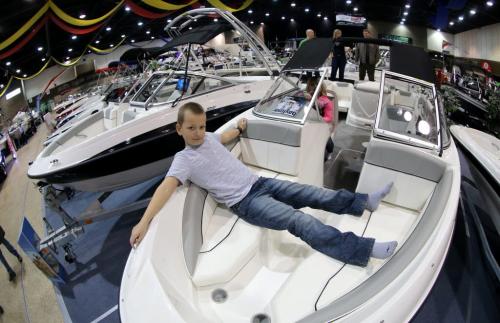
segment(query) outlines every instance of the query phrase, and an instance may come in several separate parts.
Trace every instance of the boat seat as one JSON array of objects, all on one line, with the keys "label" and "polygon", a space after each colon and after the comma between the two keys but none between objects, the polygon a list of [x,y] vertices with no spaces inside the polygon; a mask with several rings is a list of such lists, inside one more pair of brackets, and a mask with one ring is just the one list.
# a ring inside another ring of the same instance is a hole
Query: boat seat
[{"label": "boat seat", "polygon": [[[197,256],[196,265],[192,274],[192,280],[194,284],[200,287],[224,283],[232,279],[252,258],[257,253],[263,229],[259,227],[249,224],[235,215],[226,206],[219,204],[209,195],[203,190],[195,186],[196,189],[204,192],[203,197],[204,204],[201,217],[201,226],[200,230],[202,234],[200,251]],[[276,173],[261,169],[250,167],[253,172],[260,176],[275,177]],[[193,230],[193,225],[187,224],[188,229]]]},{"label": "boat seat", "polygon": [[[315,311],[315,305],[318,310],[327,306],[356,287],[371,276],[384,264],[385,260],[376,259],[372,258],[366,267],[360,267],[352,265],[346,265],[342,262],[327,256],[319,252],[314,252],[297,267],[280,289],[271,302],[272,320],[278,322],[296,322]],[[378,210],[369,215],[368,211],[360,218],[352,217],[348,215],[332,215],[326,223],[335,227],[342,231],[351,231],[359,235],[369,236],[384,241],[395,240],[401,246],[413,229],[416,222],[419,218],[419,213],[389,204],[382,203]],[[339,217],[343,217],[340,223],[338,222]]]},{"label": "boat seat", "polygon": [[337,102],[337,106],[338,110],[342,112],[346,112],[350,109],[352,102],[352,98],[354,87],[351,83],[335,81],[329,81],[326,83],[327,91],[331,91],[335,94]]},{"label": "boat seat", "polygon": [[111,129],[117,126],[117,108],[116,110],[115,106],[112,105],[109,107],[104,109],[104,117],[103,122],[104,120],[104,125],[105,129]]},{"label": "boat seat", "polygon": [[133,111],[128,110],[123,113],[123,119],[122,123],[125,123],[131,120],[135,119],[135,118],[137,114]]},{"label": "boat seat", "polygon": [[[380,83],[376,82],[359,82],[354,87],[351,106],[348,112],[346,123],[351,126],[363,128],[371,128],[374,122],[377,110],[380,87]],[[389,89],[384,89],[384,92],[389,93]]]},{"label": "boat seat", "polygon": [[[241,219],[234,214],[227,207],[220,205],[216,205],[215,209],[205,230],[204,239],[198,258],[195,270],[192,279],[195,285],[200,287],[224,283],[232,279],[248,262],[258,251],[260,238],[262,233],[262,229],[246,222]],[[211,212],[211,207],[204,209],[204,213]],[[213,205],[216,202],[205,202]],[[209,195],[206,199],[212,199]]]},{"label": "boat seat", "polygon": [[240,139],[242,158],[243,162],[247,164],[294,176],[297,176],[299,171],[299,157],[301,138],[301,128],[294,125],[281,122],[276,122],[265,120],[253,120],[248,122],[247,128]]},{"label": "boat seat", "polygon": [[356,190],[356,192],[365,193],[372,192],[380,188],[380,186],[393,180],[394,186],[390,193],[383,200],[394,205],[418,212],[422,211],[430,198],[437,184],[444,173],[445,167],[438,157],[428,153],[424,153],[412,147],[409,147],[403,144],[373,138],[368,145],[364,162]]}]

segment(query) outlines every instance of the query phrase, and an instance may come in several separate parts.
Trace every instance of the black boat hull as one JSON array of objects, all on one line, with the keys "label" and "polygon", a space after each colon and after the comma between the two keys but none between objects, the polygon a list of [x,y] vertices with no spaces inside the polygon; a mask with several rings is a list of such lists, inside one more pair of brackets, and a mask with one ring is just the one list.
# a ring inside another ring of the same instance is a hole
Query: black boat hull
[{"label": "black boat hull", "polygon": [[[176,153],[184,148],[184,141],[175,130],[175,123],[171,123],[139,135],[112,147],[72,167],[53,173],[41,176],[30,176],[30,178],[35,179],[51,184],[61,185],[84,191],[100,191],[113,190],[129,186],[166,173],[172,158]],[[233,118],[256,105],[257,101],[249,101],[207,111],[207,131],[212,132],[216,130]]]}]

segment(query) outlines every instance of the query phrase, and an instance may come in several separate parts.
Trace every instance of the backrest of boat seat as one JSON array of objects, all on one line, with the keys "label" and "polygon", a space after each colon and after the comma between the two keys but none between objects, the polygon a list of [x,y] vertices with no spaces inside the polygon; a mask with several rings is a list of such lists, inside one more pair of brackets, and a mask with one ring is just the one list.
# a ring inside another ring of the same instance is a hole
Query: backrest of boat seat
[{"label": "backrest of boat seat", "polygon": [[[369,124],[373,124],[376,115],[378,103],[380,88],[380,82],[360,82],[355,85],[352,95],[352,100],[351,107],[348,112],[348,115],[369,120]],[[389,93],[389,89],[384,89],[384,92]],[[364,127],[367,124],[363,124]]]},{"label": "backrest of boat seat", "polygon": [[278,121],[262,120],[250,120],[246,129],[240,139],[243,162],[248,164],[286,174],[294,176],[297,176],[299,172],[299,156],[301,141],[301,128],[300,126]]},{"label": "backrest of boat seat", "polygon": [[414,210],[418,212],[422,211],[433,191],[436,185],[440,180],[445,170],[445,163],[440,160],[438,156],[418,148],[395,142],[387,141],[376,138],[372,138],[368,146],[363,166],[356,191],[362,193],[369,193],[377,190],[390,181],[394,181],[394,187],[384,201],[402,207]]},{"label": "backrest of boat seat", "polygon": [[114,128],[116,126],[117,118],[117,112],[116,107],[114,104],[110,104],[107,108],[104,109],[104,120],[103,118],[105,128],[108,129]]},{"label": "backrest of boat seat", "polygon": [[332,82],[329,82],[328,85],[327,89],[331,89],[337,96],[339,101],[340,100],[346,100],[351,101],[354,88],[354,87],[351,83],[336,81]]},{"label": "backrest of boat seat", "polygon": [[[199,253],[203,243],[203,231],[202,229],[205,209],[206,199],[211,197],[209,196],[207,191],[192,183],[191,183],[189,187],[184,205],[183,216],[182,231],[184,258],[185,256],[186,265],[191,275],[193,275],[196,265]],[[215,207],[211,212],[210,217],[215,210]]]}]

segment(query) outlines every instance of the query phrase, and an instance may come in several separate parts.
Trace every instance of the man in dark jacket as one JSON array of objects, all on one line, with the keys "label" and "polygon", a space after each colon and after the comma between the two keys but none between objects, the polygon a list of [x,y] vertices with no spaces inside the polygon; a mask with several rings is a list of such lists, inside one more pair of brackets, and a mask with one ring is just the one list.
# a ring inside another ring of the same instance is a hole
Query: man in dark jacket
[{"label": "man in dark jacket", "polygon": [[[356,59],[359,63],[359,80],[364,80],[366,72],[370,81],[375,81],[374,77],[375,67],[380,57],[379,50],[379,46],[375,44],[361,43],[356,44]],[[368,29],[363,29],[363,38],[372,38],[371,33]]]},{"label": "man in dark jacket", "polygon": [[[0,245],[4,245],[11,254],[18,258],[19,262],[23,262],[21,257],[14,247],[5,239],[5,232],[1,226],[0,227]],[[16,275],[15,273],[9,265],[7,261],[3,255],[0,248],[0,261],[2,262],[6,269],[9,275],[9,281],[13,281],[15,279]]]}]

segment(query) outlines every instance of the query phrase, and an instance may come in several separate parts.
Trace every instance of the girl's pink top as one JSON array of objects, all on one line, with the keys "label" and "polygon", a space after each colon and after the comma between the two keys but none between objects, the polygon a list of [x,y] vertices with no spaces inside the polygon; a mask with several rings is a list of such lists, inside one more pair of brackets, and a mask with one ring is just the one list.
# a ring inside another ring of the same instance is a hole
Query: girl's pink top
[{"label": "girl's pink top", "polygon": [[333,104],[331,100],[326,96],[323,95],[318,98],[318,102],[320,110],[321,111],[323,111],[323,118],[325,122],[330,123],[332,122],[333,118]]}]

